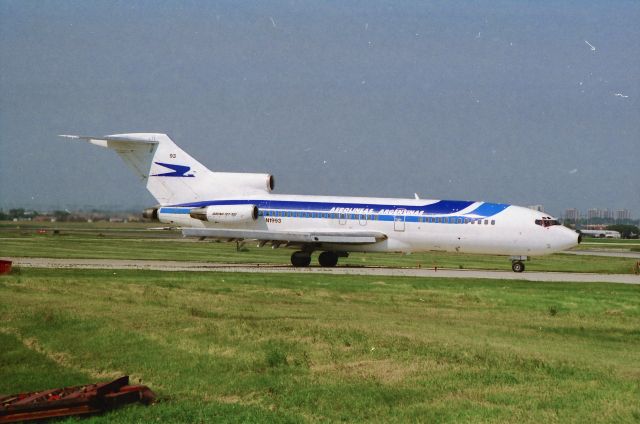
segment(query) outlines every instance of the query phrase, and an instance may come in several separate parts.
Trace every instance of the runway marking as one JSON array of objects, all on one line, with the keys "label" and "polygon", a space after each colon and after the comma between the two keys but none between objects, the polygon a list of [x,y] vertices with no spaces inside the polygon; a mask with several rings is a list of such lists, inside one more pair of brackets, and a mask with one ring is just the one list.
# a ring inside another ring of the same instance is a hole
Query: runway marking
[{"label": "runway marking", "polygon": [[12,261],[18,267],[73,269],[130,269],[168,271],[212,272],[278,273],[287,273],[349,275],[397,276],[432,278],[469,278],[515,280],[550,282],[576,282],[587,283],[596,282],[630,284],[640,284],[640,275],[624,274],[604,274],[582,273],[552,272],[532,272],[516,273],[509,271],[472,270],[413,268],[361,267],[343,267],[327,268],[319,267],[295,268],[289,265],[265,264],[231,264],[200,262],[144,260],[87,259],[29,258],[16,257],[7,259]]}]

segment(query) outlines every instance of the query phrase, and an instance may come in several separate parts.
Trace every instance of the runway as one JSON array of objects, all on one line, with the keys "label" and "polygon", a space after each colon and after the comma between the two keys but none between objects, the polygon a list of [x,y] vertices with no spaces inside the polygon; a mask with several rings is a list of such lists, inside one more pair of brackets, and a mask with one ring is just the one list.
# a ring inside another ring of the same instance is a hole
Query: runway
[{"label": "runway", "polygon": [[323,274],[344,275],[405,276],[411,277],[434,278],[469,278],[555,282],[599,282],[629,284],[640,284],[640,275],[622,274],[599,274],[555,272],[532,272],[516,273],[508,271],[466,270],[448,269],[416,268],[358,267],[345,267],[325,268],[321,267],[295,268],[289,265],[253,264],[230,264],[198,262],[143,260],[91,259],[75,259],[31,258],[15,257],[10,259],[16,267],[51,268],[63,269],[67,268],[78,269],[131,269],[169,271],[212,272],[280,273]]}]

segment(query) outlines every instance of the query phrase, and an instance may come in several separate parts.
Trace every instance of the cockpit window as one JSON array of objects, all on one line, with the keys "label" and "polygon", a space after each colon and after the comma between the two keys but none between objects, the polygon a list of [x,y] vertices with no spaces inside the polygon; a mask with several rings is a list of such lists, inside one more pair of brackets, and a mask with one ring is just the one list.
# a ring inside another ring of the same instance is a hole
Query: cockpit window
[{"label": "cockpit window", "polygon": [[544,218],[535,220],[535,224],[538,225],[545,227],[548,227],[557,225],[561,225],[558,221],[558,220],[550,218],[551,217],[542,217]]}]

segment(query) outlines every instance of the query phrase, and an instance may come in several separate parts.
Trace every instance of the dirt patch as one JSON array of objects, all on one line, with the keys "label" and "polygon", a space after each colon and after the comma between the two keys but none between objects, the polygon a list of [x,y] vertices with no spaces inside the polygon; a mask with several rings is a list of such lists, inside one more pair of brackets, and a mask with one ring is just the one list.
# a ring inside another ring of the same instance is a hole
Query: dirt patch
[{"label": "dirt patch", "polygon": [[[98,380],[110,379],[114,379],[126,374],[121,371],[113,370],[114,371],[101,370],[83,367],[75,363],[71,355],[67,353],[54,351],[47,349],[34,337],[25,337],[16,329],[3,327],[5,328],[0,328],[0,332],[14,336],[28,349],[36,352],[46,357],[55,363],[65,368],[69,368],[80,372]],[[131,381],[138,381],[142,379],[137,376],[131,375]]]},{"label": "dirt patch", "polygon": [[312,366],[312,371],[316,373],[333,373],[341,375],[348,378],[365,379],[374,379],[383,384],[396,384],[414,375],[439,366],[435,361],[433,363],[423,362],[399,363],[386,358],[382,360],[366,360],[350,362],[342,364],[329,364]]}]

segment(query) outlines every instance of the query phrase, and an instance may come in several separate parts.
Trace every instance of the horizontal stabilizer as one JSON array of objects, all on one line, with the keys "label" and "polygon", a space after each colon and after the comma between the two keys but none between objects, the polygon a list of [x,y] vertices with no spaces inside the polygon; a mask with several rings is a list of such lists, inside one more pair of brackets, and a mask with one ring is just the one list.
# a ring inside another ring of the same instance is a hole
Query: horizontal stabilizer
[{"label": "horizontal stabilizer", "polygon": [[196,228],[184,228],[182,231],[184,237],[202,237],[218,239],[254,240],[265,241],[274,241],[294,243],[327,243],[350,244],[371,244],[385,240],[387,237],[385,234],[377,232],[310,232],[276,231],[232,229]]},{"label": "horizontal stabilizer", "polygon": [[70,139],[87,141],[93,144],[105,147],[109,147],[107,143],[109,142],[116,143],[135,143],[152,145],[160,143],[152,137],[137,136],[131,135],[123,135],[101,136],[91,136],[69,135],[60,135],[60,137],[68,138]]}]

